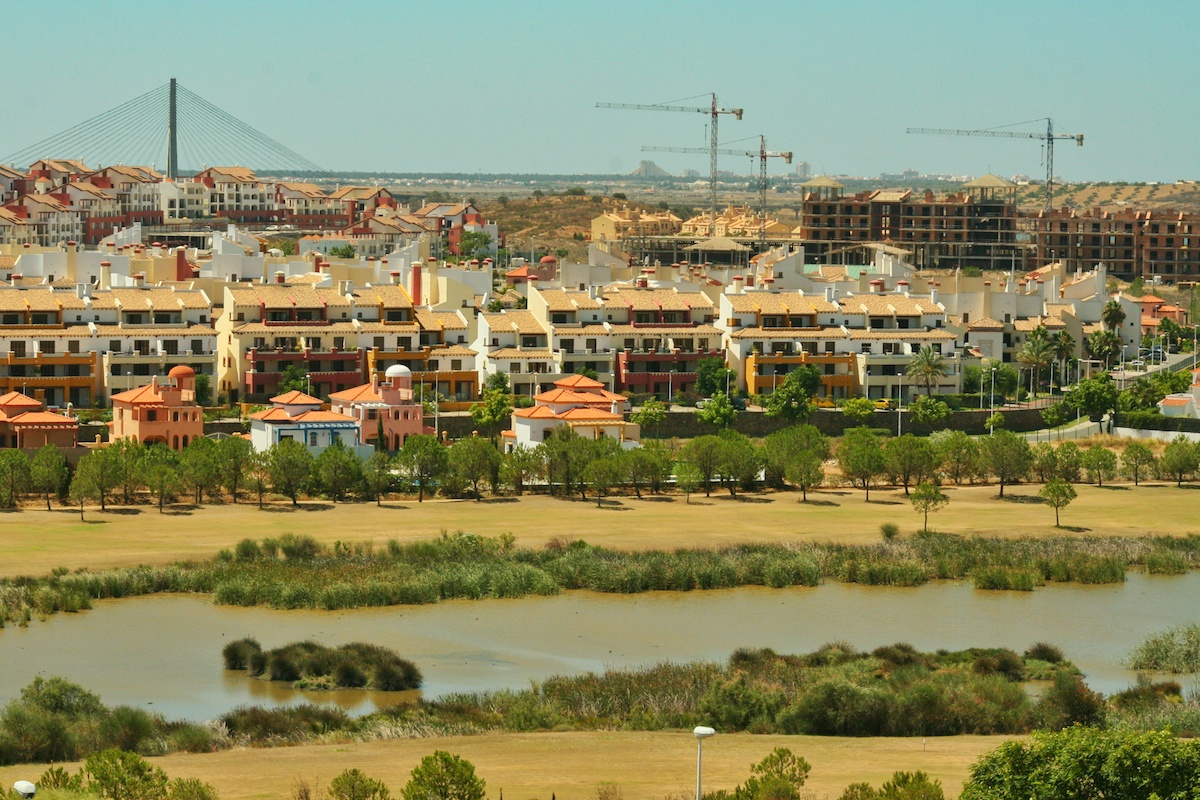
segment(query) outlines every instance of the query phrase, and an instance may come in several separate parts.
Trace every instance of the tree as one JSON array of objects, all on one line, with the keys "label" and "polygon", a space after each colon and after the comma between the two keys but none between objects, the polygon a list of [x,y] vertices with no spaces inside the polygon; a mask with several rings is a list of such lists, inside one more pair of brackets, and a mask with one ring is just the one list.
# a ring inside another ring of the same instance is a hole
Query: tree
[{"label": "tree", "polygon": [[307,373],[303,368],[298,366],[294,363],[288,363],[280,373],[280,380],[277,391],[282,394],[292,391],[299,391],[307,394],[311,389]]},{"label": "tree", "polygon": [[520,496],[529,482],[543,477],[545,473],[545,461],[544,452],[541,448],[518,444],[509,452],[502,456],[501,465],[501,473],[504,483],[512,487],[516,494]]},{"label": "tree", "polygon": [[787,748],[778,747],[757,764],[751,767],[751,777],[744,783],[736,787],[731,800],[799,800],[802,790],[812,766],[805,759]]},{"label": "tree", "polygon": [[939,511],[949,503],[949,499],[938,486],[926,481],[917,485],[910,497],[910,501],[917,512],[923,514],[923,529],[928,531],[928,517],[931,512]]},{"label": "tree", "polygon": [[639,425],[643,432],[657,429],[666,419],[667,410],[665,405],[655,397],[649,397],[639,409],[630,414],[630,421]]},{"label": "tree", "polygon": [[487,432],[494,448],[494,441],[501,425],[509,421],[513,410],[511,402],[511,396],[507,389],[494,388],[484,391],[482,402],[472,407],[470,412],[473,421]]},{"label": "tree", "polygon": [[418,501],[422,502],[427,488],[435,487],[438,480],[446,471],[448,463],[447,449],[433,436],[424,434],[408,436],[398,455],[398,461],[403,471],[411,481],[417,485],[419,494]]},{"label": "tree", "polygon": [[688,461],[680,461],[675,467],[675,484],[677,489],[685,493],[685,503],[690,503],[690,494],[698,491],[702,483],[702,475],[696,465]]},{"label": "tree", "polygon": [[929,438],[941,470],[947,476],[957,485],[961,485],[964,479],[970,480],[976,472],[979,456],[979,450],[975,440],[962,431],[954,430],[935,433]]},{"label": "tree", "polygon": [[501,462],[501,455],[494,445],[485,438],[475,437],[468,437],[455,442],[448,450],[448,464],[449,470],[471,485],[477,502],[482,499],[480,484],[484,481],[496,482]]},{"label": "tree", "polygon": [[1118,300],[1112,299],[1105,303],[1101,311],[1101,321],[1107,330],[1116,332],[1126,320],[1126,314]]},{"label": "tree", "polygon": [[208,375],[198,372],[195,376],[195,400],[196,404],[202,407],[210,406],[212,402],[211,381]]},{"label": "tree", "polygon": [[828,438],[812,425],[794,425],[766,436],[764,447],[765,474],[769,485],[781,488],[786,480],[796,485],[805,492],[821,482],[808,482],[804,487],[792,478],[791,470],[799,461],[804,463],[796,474],[812,479],[812,461],[819,465],[830,457],[830,443]]},{"label": "tree", "polygon": [[326,796],[330,800],[390,800],[390,793],[386,786],[381,782],[371,778],[357,769],[347,769],[333,779],[330,783]]},{"label": "tree", "polygon": [[616,453],[591,460],[583,470],[583,482],[591,488],[596,496],[598,508],[602,506],[603,499],[608,493],[610,489],[620,483],[624,474],[624,469]]},{"label": "tree", "polygon": [[839,468],[844,476],[865,491],[865,500],[869,501],[870,486],[886,471],[887,461],[878,436],[868,428],[864,427],[851,428],[845,433],[837,450],[837,457]]},{"label": "tree", "polygon": [[105,800],[166,800],[168,786],[168,778],[161,768],[152,765],[138,754],[115,749],[109,749],[88,755],[83,768],[88,780],[87,789]]},{"label": "tree", "polygon": [[1064,401],[1072,408],[1094,420],[1098,420],[1106,413],[1116,409],[1118,398],[1118,389],[1107,372],[1096,377],[1084,379],[1065,393]]},{"label": "tree", "polygon": [[1043,421],[1048,428],[1056,428],[1064,424],[1068,421],[1069,417],[1070,408],[1065,401],[1060,401],[1047,406],[1041,410],[1040,415]]},{"label": "tree", "polygon": [[271,458],[269,452],[253,452],[248,462],[245,474],[247,485],[257,496],[259,509],[263,508],[264,495],[272,484],[271,477]]},{"label": "tree", "polygon": [[460,236],[459,245],[459,253],[463,259],[470,259],[480,255],[485,255],[490,252],[491,238],[490,234],[480,231],[463,231]]},{"label": "tree", "polygon": [[1032,370],[1034,376],[1032,382],[1033,395],[1036,399],[1037,388],[1040,384],[1042,372],[1054,361],[1054,347],[1044,326],[1039,325],[1029,336],[1017,355],[1018,360]]},{"label": "tree", "polygon": [[813,451],[804,451],[789,463],[786,470],[786,477],[789,482],[801,490],[803,502],[807,502],[807,491],[819,487],[825,480],[823,460]]},{"label": "tree", "polygon": [[793,422],[806,419],[813,410],[813,400],[820,386],[821,374],[817,367],[810,365],[802,365],[789,373],[783,383],[775,388],[765,401],[766,414]]},{"label": "tree", "polygon": [[1093,357],[1102,361],[1105,367],[1109,367],[1121,348],[1121,341],[1114,332],[1107,330],[1098,330],[1092,332],[1087,339],[1087,349]]},{"label": "tree", "polygon": [[588,463],[601,455],[596,446],[596,440],[586,439],[578,435],[568,426],[563,426],[547,437],[542,445],[546,460],[547,474],[552,490],[557,483],[565,496],[569,496],[577,487],[582,497],[586,497],[586,484],[583,478],[583,473]]},{"label": "tree", "polygon": [[1139,483],[1139,479],[1142,471],[1152,467],[1155,461],[1152,451],[1145,445],[1139,442],[1132,442],[1125,447],[1121,456],[1122,467],[1126,475],[1134,480],[1136,487]]},{"label": "tree", "polygon": [[107,448],[91,450],[81,458],[77,465],[70,489],[72,498],[80,503],[82,516],[82,505],[85,500],[98,500],[103,512],[106,508],[106,499],[117,483],[117,472],[114,459]]},{"label": "tree", "polygon": [[495,390],[502,390],[506,392],[510,392],[510,384],[509,379],[506,373],[498,371],[488,375],[483,384],[482,391]]},{"label": "tree", "polygon": [[875,411],[875,406],[873,402],[867,398],[851,398],[844,401],[841,409],[844,416],[852,423],[856,425],[865,425],[873,418]]},{"label": "tree", "polygon": [[1199,466],[1196,448],[1186,437],[1180,435],[1170,442],[1165,448],[1159,459],[1159,468],[1162,474],[1172,477],[1177,480],[1177,486],[1181,486],[1183,479],[1195,472]]},{"label": "tree", "polygon": [[999,496],[1003,498],[1005,486],[1026,477],[1032,465],[1032,451],[1026,439],[1007,430],[999,430],[980,439],[980,464],[983,471],[995,477],[999,484]]},{"label": "tree", "polygon": [[994,412],[984,422],[990,433],[1004,428],[1006,420],[1002,412]]},{"label": "tree", "polygon": [[723,431],[719,436],[720,444],[718,448],[719,470],[731,495],[736,497],[736,491],[739,486],[748,490],[754,489],[763,465],[763,459],[761,453],[745,435],[732,431]]},{"label": "tree", "polygon": [[1077,492],[1073,485],[1059,478],[1055,478],[1042,486],[1037,494],[1055,509],[1056,520],[1055,526],[1060,528],[1060,510],[1070,504],[1077,496]]},{"label": "tree", "polygon": [[694,413],[697,419],[701,422],[712,426],[720,430],[727,428],[732,425],[736,417],[736,411],[727,395],[719,393],[707,400],[702,408],[697,408]]},{"label": "tree", "polygon": [[179,458],[177,454],[164,445],[155,443],[147,447],[141,461],[142,480],[156,499],[160,513],[163,511],[166,498],[173,496],[180,484],[179,471]]},{"label": "tree", "polygon": [[359,487],[362,480],[362,462],[357,455],[348,449],[340,437],[335,437],[329,446],[325,447],[312,462],[312,472],[317,484],[326,495],[336,503],[344,499],[348,493]]},{"label": "tree", "polygon": [[932,389],[934,384],[947,375],[947,368],[944,356],[930,345],[922,348],[912,356],[906,369],[906,375],[915,382],[925,386],[927,397],[932,395]]},{"label": "tree", "polygon": [[66,484],[69,476],[69,468],[65,458],[57,446],[47,444],[38,450],[31,462],[31,488],[45,496],[47,510],[51,509],[51,494],[58,494]]},{"label": "tree", "polygon": [[107,448],[114,472],[116,486],[121,489],[124,505],[131,505],[135,495],[142,485],[141,476],[140,462],[145,450],[146,445],[129,438],[123,438],[111,443]]},{"label": "tree", "polygon": [[183,482],[193,493],[196,505],[201,505],[205,494],[212,496],[218,493],[218,489],[221,484],[221,464],[219,456],[219,446],[217,442],[201,435],[192,440],[180,453],[180,469]]},{"label": "tree", "polygon": [[926,439],[919,438],[911,434],[905,434],[887,440],[884,446],[884,453],[887,464],[887,471],[902,485],[907,497],[910,484],[921,482],[932,476],[935,468],[935,456],[932,448]]},{"label": "tree", "polygon": [[726,367],[725,360],[717,356],[698,359],[696,367],[696,376],[695,391],[705,397],[714,397],[719,394],[726,394],[726,386],[732,386],[736,378],[736,373]]},{"label": "tree", "polygon": [[268,450],[270,478],[272,486],[275,491],[291,499],[293,507],[298,505],[298,495],[309,479],[313,464],[313,457],[305,445],[293,438],[282,438]]},{"label": "tree", "polygon": [[710,435],[704,435],[693,439],[681,449],[680,455],[682,460],[692,465],[698,473],[707,497],[711,496],[711,486],[713,479],[719,472],[721,461],[720,447],[722,442],[718,436]]},{"label": "tree", "polygon": [[31,482],[31,464],[28,455],[19,449],[0,449],[0,508],[16,508],[21,493],[28,489]]},{"label": "tree", "polygon": [[1083,452],[1082,459],[1082,466],[1088,472],[1089,482],[1094,482],[1099,486],[1103,486],[1103,480],[1113,478],[1117,472],[1118,460],[1116,453],[1100,445],[1092,445]]},{"label": "tree", "polygon": [[1038,481],[1044,483],[1056,477],[1060,477],[1059,470],[1058,448],[1049,442],[1040,442],[1032,448],[1033,458],[1031,468]]},{"label": "tree", "polygon": [[920,424],[933,426],[949,417],[952,413],[950,407],[945,402],[929,396],[917,397],[909,407],[909,414]]},{"label": "tree", "polygon": [[1074,357],[1076,344],[1074,338],[1067,330],[1063,329],[1051,334],[1050,339],[1054,357],[1059,363],[1059,381],[1060,387],[1065,377],[1067,361]]},{"label": "tree", "polygon": [[386,452],[376,451],[362,463],[362,483],[368,497],[376,500],[377,506],[381,506],[382,497],[391,491],[395,483],[395,477],[393,472],[392,459]]},{"label": "tree", "polygon": [[476,776],[474,765],[458,756],[439,750],[424,758],[413,771],[410,779],[401,792],[403,800],[484,800],[486,781]]},{"label": "tree", "polygon": [[236,505],[238,497],[238,491],[245,477],[254,450],[249,440],[238,436],[231,436],[219,441],[216,451],[217,470],[222,484],[226,489]]},{"label": "tree", "polygon": [[351,259],[355,257],[356,249],[353,245],[347,244],[343,245],[334,246],[329,249],[329,256],[336,258]]},{"label": "tree", "polygon": [[649,477],[649,487],[652,493],[659,494],[670,480],[674,471],[676,456],[676,447],[673,442],[658,440],[651,440],[643,443],[642,447],[636,449],[646,457],[650,468]]},{"label": "tree", "polygon": [[640,500],[642,487],[651,483],[659,469],[659,465],[653,454],[640,447],[635,447],[620,454],[620,465],[623,478],[635,490],[635,494]]},{"label": "tree", "polygon": [[1123,726],[1106,729],[1090,726],[1072,726],[1059,731],[1036,731],[1025,739],[1009,741],[979,758],[970,770],[970,777],[960,796],[961,800],[1049,800],[1093,798],[1157,798],[1179,800],[1194,797],[1194,788],[1200,784],[1200,761],[1197,757],[1194,740],[1179,737],[1169,730],[1135,731]]}]

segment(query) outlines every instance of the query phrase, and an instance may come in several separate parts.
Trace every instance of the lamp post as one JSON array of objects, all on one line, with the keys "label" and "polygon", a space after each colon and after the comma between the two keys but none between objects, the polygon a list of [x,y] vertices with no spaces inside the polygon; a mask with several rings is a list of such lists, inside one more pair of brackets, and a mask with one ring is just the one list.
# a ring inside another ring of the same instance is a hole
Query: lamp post
[{"label": "lamp post", "polygon": [[699,726],[694,728],[693,733],[697,741],[698,748],[697,755],[696,800],[701,800],[702,794],[701,776],[702,764],[702,752],[703,740],[711,737],[715,735],[715,730],[710,727]]},{"label": "lamp post", "polygon": [[995,383],[996,367],[993,363],[991,367],[990,403],[989,434],[994,433],[994,424],[992,421],[995,415],[995,399],[994,395]]},{"label": "lamp post", "polygon": [[897,437],[901,436],[902,417],[903,387],[903,371],[899,375],[899,391],[897,399]]}]

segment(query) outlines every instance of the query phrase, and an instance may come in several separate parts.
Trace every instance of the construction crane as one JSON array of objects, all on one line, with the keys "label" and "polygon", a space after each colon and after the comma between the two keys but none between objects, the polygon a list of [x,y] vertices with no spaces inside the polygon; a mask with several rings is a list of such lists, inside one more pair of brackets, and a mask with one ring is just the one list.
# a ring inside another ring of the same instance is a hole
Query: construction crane
[{"label": "construction crane", "polygon": [[[760,135],[760,147],[757,151],[716,148],[715,154],[740,156],[759,159],[759,183],[758,187],[760,224],[759,229],[759,252],[765,251],[765,228],[768,184],[767,169],[767,159],[775,157],[783,158],[787,164],[791,164],[793,159],[793,151],[767,151],[765,137]],[[694,154],[710,153],[710,148],[694,148],[659,146],[643,146],[642,152],[660,152]],[[711,224],[710,234],[715,235],[715,212]]]},{"label": "construction crane", "polygon": [[710,210],[714,221],[717,207],[718,143],[718,122],[720,115],[731,115],[738,120],[742,119],[744,110],[740,108],[719,108],[716,93],[710,93],[712,104],[708,107],[703,107],[663,104],[597,103],[596,108],[649,111],[670,111],[707,114],[711,116],[710,131],[710,146],[707,150],[710,154]]},{"label": "construction crane", "polygon": [[[912,134],[925,134],[944,135],[1039,139],[1044,140],[1046,172],[1045,193],[1045,208],[1049,211],[1053,206],[1053,193],[1054,173],[1053,169],[1054,145],[1055,140],[1073,139],[1078,146],[1083,146],[1084,134],[1054,134],[1053,120],[1049,118],[1044,118],[1047,126],[1045,134],[1030,132],[1020,132],[991,129],[966,130],[926,128],[908,128],[906,132]],[[1014,124],[1020,125],[1043,121],[1043,118],[1027,122]]]}]

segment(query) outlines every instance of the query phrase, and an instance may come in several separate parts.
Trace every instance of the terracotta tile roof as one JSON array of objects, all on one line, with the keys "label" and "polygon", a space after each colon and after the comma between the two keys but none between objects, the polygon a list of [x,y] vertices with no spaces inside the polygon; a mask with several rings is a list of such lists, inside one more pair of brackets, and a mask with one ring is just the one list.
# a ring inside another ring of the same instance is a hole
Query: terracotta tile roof
[{"label": "terracotta tile roof", "polygon": [[[534,396],[535,401],[547,404],[564,404],[568,403],[584,405],[611,404],[612,400],[600,394],[589,394],[575,391],[565,388],[557,388]],[[624,402],[625,397],[618,395],[613,396]]]},{"label": "terracotta tile roof", "polygon": [[546,334],[547,332],[533,314],[524,310],[507,310],[502,312],[486,313],[482,315],[488,323],[491,330],[496,331],[514,331],[519,334],[528,335]]},{"label": "terracotta tile roof", "polygon": [[34,311],[55,311],[59,309],[81,310],[87,307],[84,301],[73,292],[56,290],[45,285],[36,287],[0,287],[0,310],[15,311],[22,311],[28,308]]},{"label": "terracotta tile roof", "polygon": [[414,306],[412,299],[408,292],[401,286],[393,284],[379,284],[355,290],[354,294],[360,303],[381,304],[386,308],[399,308],[410,309]]},{"label": "terracotta tile roof", "polygon": [[41,403],[35,399],[16,391],[12,391],[0,396],[0,407],[19,408],[23,407],[32,409],[41,408]]},{"label": "terracotta tile roof", "polygon": [[1004,329],[1004,323],[998,321],[992,318],[985,317],[967,325],[967,329],[971,331],[989,331],[1002,332]]},{"label": "terracotta tile roof", "polygon": [[679,338],[691,336],[720,336],[722,332],[710,325],[682,326],[663,326],[647,327],[631,325],[611,325],[611,334],[623,336],[634,335],[650,338],[661,337],[670,337]]},{"label": "terracotta tile roof", "polygon": [[595,323],[583,325],[558,325],[550,323],[555,335],[559,337],[599,336],[606,336],[612,334],[610,329],[605,323]]},{"label": "terracotta tile roof", "polygon": [[540,360],[552,358],[554,354],[548,349],[542,349],[528,348],[520,349],[513,347],[505,347],[487,354],[487,358],[500,360],[513,359],[525,359]]},{"label": "terracotta tile roof", "polygon": [[330,400],[342,403],[383,403],[383,398],[372,383],[367,383],[353,388],[330,394]]},{"label": "terracotta tile roof", "polygon": [[353,425],[357,425],[357,421],[350,417],[330,411],[312,410],[303,412],[291,418],[293,421],[302,422],[335,422],[348,423]]},{"label": "terracotta tile roof", "polygon": [[455,344],[449,346],[433,348],[428,355],[431,357],[457,356],[466,357],[474,357],[478,355],[476,351],[459,344]]},{"label": "terracotta tile roof", "polygon": [[555,381],[554,385],[562,388],[583,389],[604,389],[606,385],[599,381],[580,374],[575,374]]},{"label": "terracotta tile roof", "polygon": [[513,412],[513,416],[525,418],[556,418],[557,414],[552,410],[545,406],[534,406],[528,408],[518,409]]},{"label": "terracotta tile roof", "polygon": [[928,340],[949,341],[957,339],[955,335],[945,330],[897,329],[884,330],[880,329],[850,329],[850,336],[851,340],[881,340],[892,339],[905,341],[920,340]]},{"label": "terracotta tile roof", "polygon": [[1192,402],[1190,398],[1169,396],[1160,401],[1159,405],[1164,406],[1185,406]]},{"label": "terracotta tile roof", "polygon": [[286,284],[291,285],[314,285],[323,283],[328,279],[327,276],[319,273],[310,273],[302,275],[292,276],[286,279]]},{"label": "terracotta tile roof", "polygon": [[545,289],[538,292],[546,302],[549,311],[556,312],[567,312],[577,310],[593,310],[603,308],[603,304],[597,299],[590,296],[587,292],[569,291],[558,289]]},{"label": "terracotta tile roof", "polygon": [[573,408],[559,414],[558,418],[569,422],[580,421],[620,421],[624,419],[622,415],[593,408],[584,408]]},{"label": "terracotta tile roof", "polygon": [[151,308],[162,310],[169,309],[210,309],[212,304],[202,291],[180,291],[170,288],[154,287],[144,288],[116,288],[105,291],[96,291],[93,296],[93,307],[100,307],[107,300],[117,303],[124,309]]},{"label": "terracotta tile roof", "polygon": [[253,419],[267,421],[279,421],[284,422],[289,421],[293,418],[283,409],[279,408],[270,408],[250,414],[248,418]]},{"label": "terracotta tile roof", "polygon": [[457,311],[439,311],[423,307],[416,310],[415,315],[421,327],[427,330],[464,330],[468,329],[468,324]]},{"label": "terracotta tile roof", "polygon": [[334,288],[326,287],[319,288],[301,285],[259,284],[241,284],[236,287],[227,287],[234,305],[257,306],[261,302],[268,308],[289,308],[293,307],[310,309],[326,307],[348,307],[350,303],[349,299]]},{"label": "terracotta tile roof", "polygon": [[293,390],[286,393],[270,398],[270,402],[283,405],[319,405],[323,402],[318,398],[312,396],[298,390]]},{"label": "terracotta tile roof", "polygon": [[[300,322],[293,325],[278,323],[267,324],[260,322],[251,322],[237,325],[232,329],[235,334],[269,334],[299,336],[333,333],[350,333],[367,332],[367,325],[358,326],[357,320],[345,320],[317,326]],[[379,330],[374,332],[391,332],[397,326],[385,326],[381,323],[377,323]],[[403,332],[408,332],[403,328],[398,329]]]},{"label": "terracotta tile roof", "polygon": [[1032,317],[1014,320],[1013,325],[1014,330],[1020,332],[1030,332],[1043,325],[1047,330],[1054,330],[1066,328],[1062,320],[1051,317]]},{"label": "terracotta tile roof", "polygon": [[78,421],[64,415],[46,411],[30,411],[18,415],[8,421],[14,428],[26,425],[74,427],[78,427]]},{"label": "terracotta tile roof", "polygon": [[162,405],[163,399],[160,387],[153,383],[113,395],[110,398],[113,403],[119,402],[137,405]]},{"label": "terracotta tile roof", "polygon": [[840,298],[839,303],[842,310],[850,314],[866,314],[870,316],[918,316],[922,314],[943,314],[943,309],[926,298],[915,298],[892,294],[885,295],[867,294],[860,294]]},{"label": "terracotta tile roof", "polygon": [[734,311],[740,313],[759,311],[770,314],[807,314],[836,312],[840,310],[838,305],[827,301],[823,297],[804,295],[798,292],[762,292],[757,291],[727,296]]},{"label": "terracotta tile roof", "polygon": [[713,309],[713,302],[702,292],[680,292],[675,289],[644,289],[625,286],[610,286],[605,289],[603,297],[606,304],[628,307],[633,310],[688,311],[694,309]]},{"label": "terracotta tile roof", "polygon": [[772,339],[781,340],[794,339],[805,340],[828,339],[842,339],[847,338],[846,332],[839,327],[805,328],[768,328],[754,327],[740,329],[729,334],[731,338],[742,339]]}]

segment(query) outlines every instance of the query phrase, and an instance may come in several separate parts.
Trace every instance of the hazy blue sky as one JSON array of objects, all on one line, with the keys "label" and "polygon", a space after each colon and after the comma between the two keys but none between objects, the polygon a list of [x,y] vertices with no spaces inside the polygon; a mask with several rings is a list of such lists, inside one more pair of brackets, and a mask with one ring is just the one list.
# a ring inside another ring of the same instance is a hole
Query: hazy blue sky
[{"label": "hazy blue sky", "polygon": [[[1055,171],[1065,179],[1169,181],[1200,177],[1196,144],[1200,117],[1200,1],[946,2],[744,2],[575,2],[571,0],[396,2],[177,0],[75,1],[4,2],[6,77],[0,84],[0,158],[162,84],[171,78],[327,168],[407,171],[625,173],[649,156],[670,170],[707,169],[707,157],[641,154],[641,145],[704,146],[706,118],[700,115],[597,110],[596,101],[656,103],[717,91],[722,105],[744,107],[744,121],[721,121],[723,142],[764,134],[773,149],[790,149],[820,172],[875,175],[883,171],[1044,174],[1039,141],[905,135],[907,126],[981,128],[1052,116],[1059,131],[1086,134],[1085,147],[1059,142]],[[749,161],[724,157],[721,168],[745,172]]]}]

